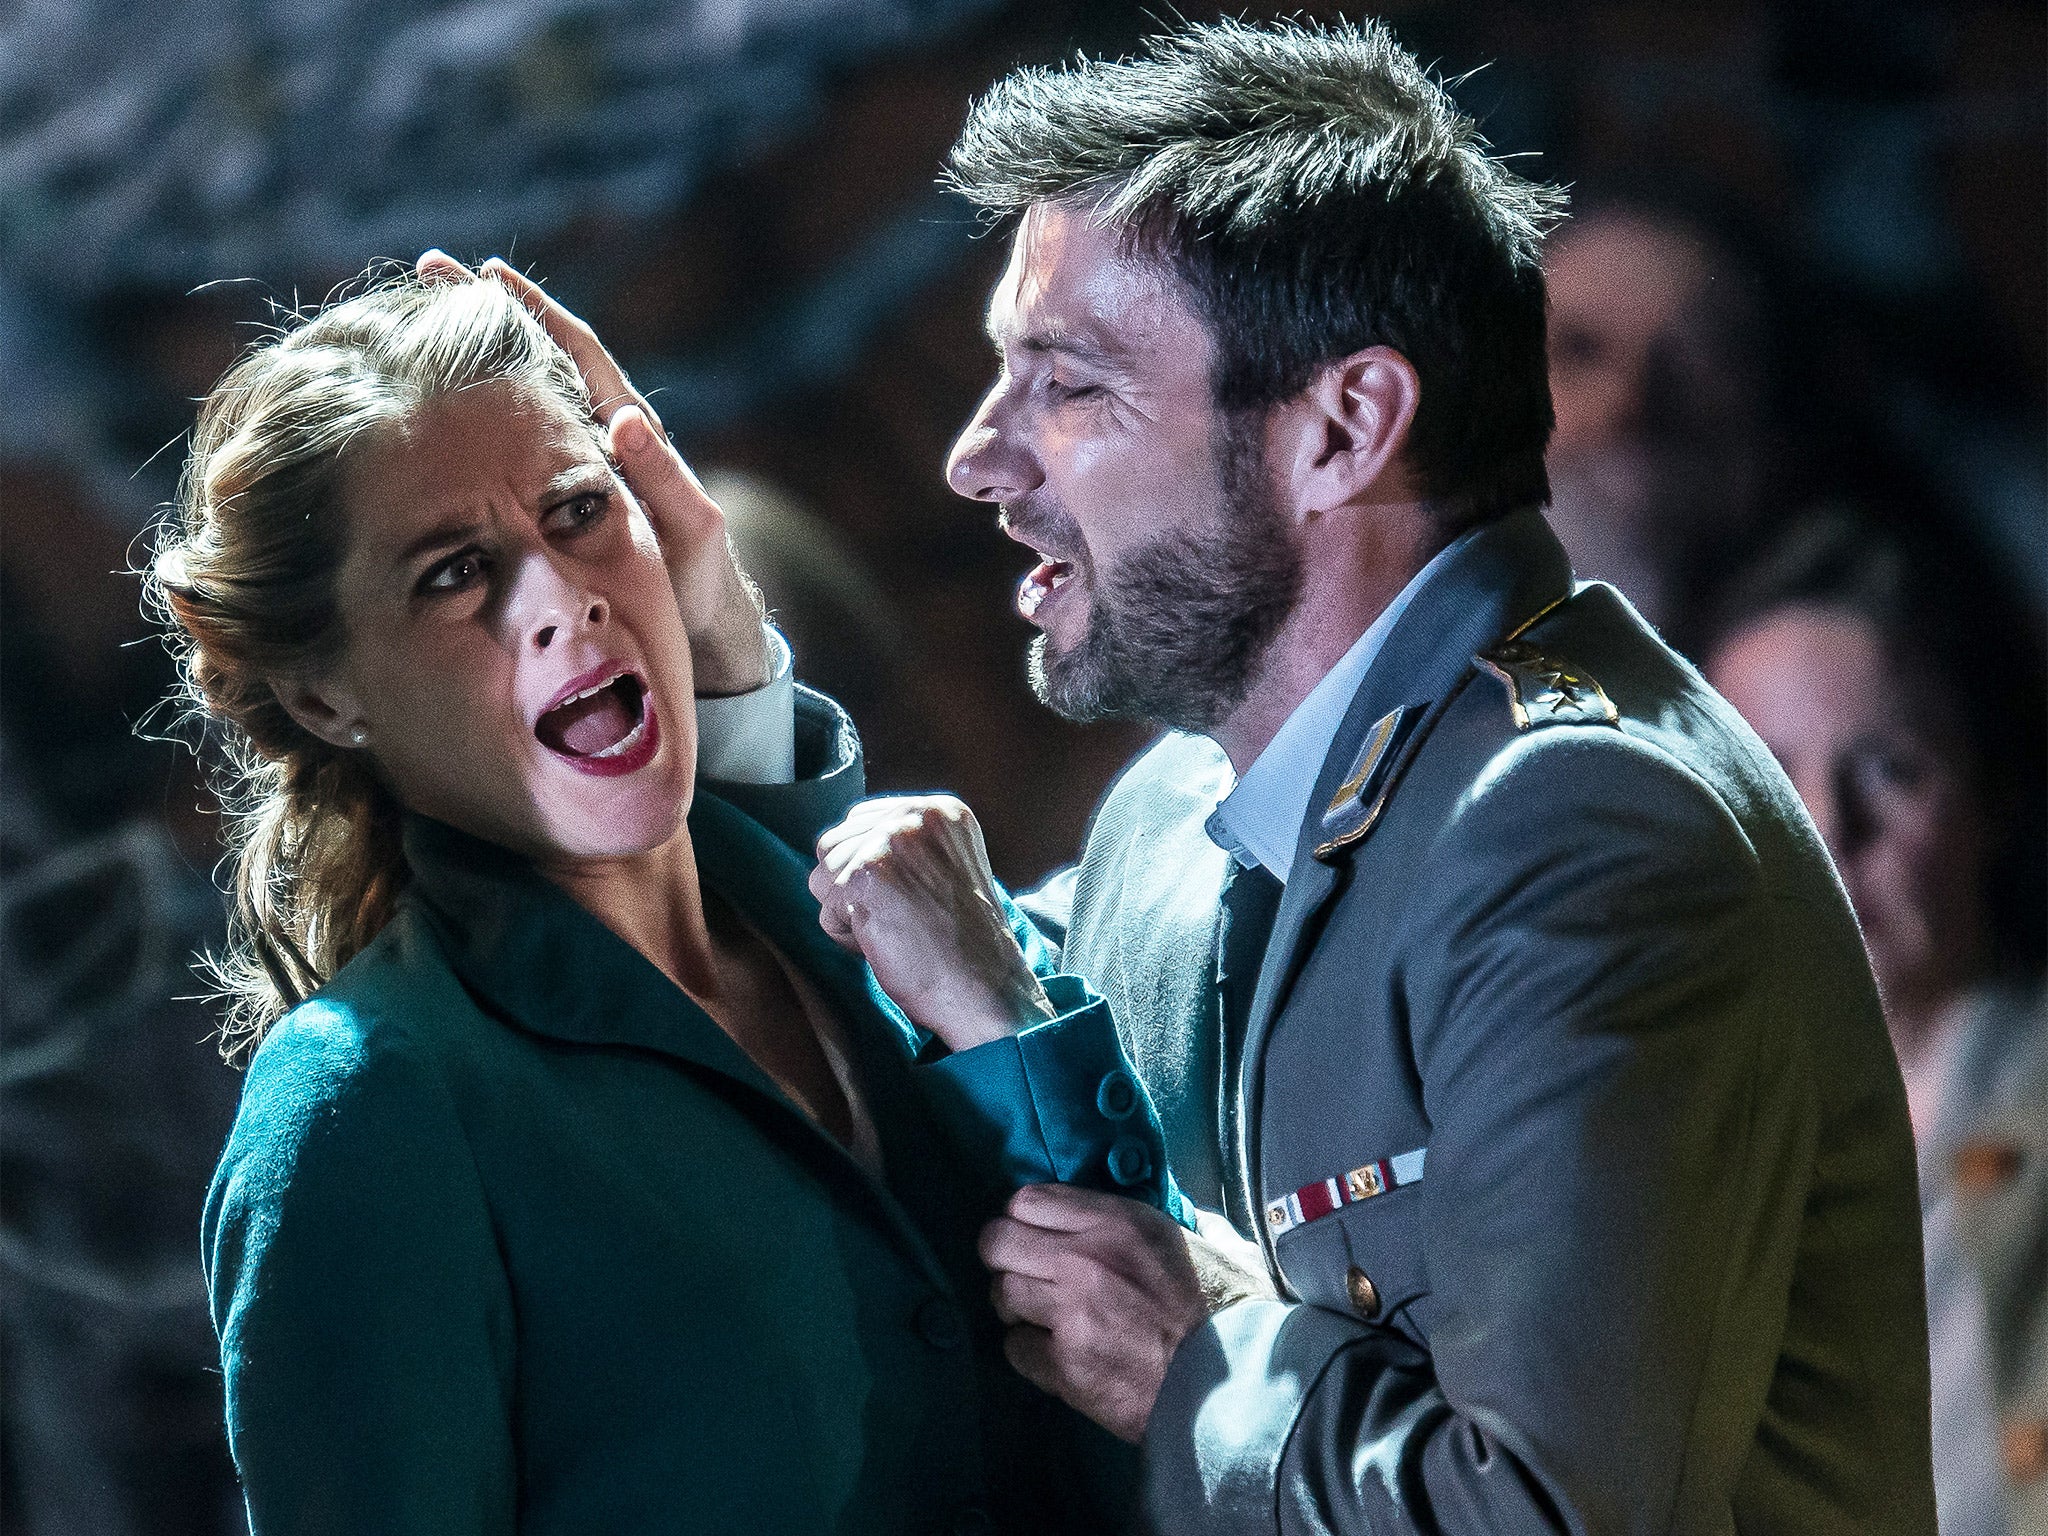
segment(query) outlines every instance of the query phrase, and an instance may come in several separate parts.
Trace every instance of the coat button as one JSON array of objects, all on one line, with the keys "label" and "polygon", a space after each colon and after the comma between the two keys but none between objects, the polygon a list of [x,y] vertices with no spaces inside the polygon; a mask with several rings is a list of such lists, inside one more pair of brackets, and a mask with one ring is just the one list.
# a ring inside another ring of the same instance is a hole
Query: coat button
[{"label": "coat button", "polygon": [[1153,1170],[1151,1155],[1145,1144],[1134,1137],[1118,1138],[1108,1153],[1108,1169],[1113,1181],[1122,1186],[1137,1185],[1149,1178]]},{"label": "coat button", "polygon": [[2038,1481],[2048,1474],[2048,1421],[2013,1420],[2006,1423],[2001,1430],[2001,1456],[2007,1475],[2014,1484],[2024,1485]]},{"label": "coat button", "polygon": [[934,1348],[947,1351],[956,1348],[965,1341],[965,1326],[959,1309],[944,1297],[930,1297],[919,1305],[914,1316],[914,1325],[919,1335]]},{"label": "coat button", "polygon": [[1354,1265],[1347,1270],[1346,1287],[1353,1309],[1361,1318],[1369,1321],[1377,1318],[1381,1310],[1381,1299],[1374,1283],[1362,1269]]},{"label": "coat button", "polygon": [[1098,1089],[1097,1104],[1099,1111],[1109,1120],[1120,1121],[1129,1118],[1137,1109],[1138,1097],[1135,1085],[1129,1075],[1121,1070],[1114,1070],[1103,1077]]}]

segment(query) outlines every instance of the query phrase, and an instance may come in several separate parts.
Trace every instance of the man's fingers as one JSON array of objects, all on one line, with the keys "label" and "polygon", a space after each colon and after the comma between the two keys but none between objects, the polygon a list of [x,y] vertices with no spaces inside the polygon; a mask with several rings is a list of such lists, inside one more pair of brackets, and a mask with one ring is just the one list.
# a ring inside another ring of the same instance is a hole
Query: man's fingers
[{"label": "man's fingers", "polygon": [[978,1252],[984,1264],[993,1271],[1014,1273],[1042,1281],[1055,1282],[1060,1279],[1062,1264],[1069,1257],[1070,1249],[1062,1235],[999,1216],[984,1226],[978,1241]]},{"label": "man's fingers", "polygon": [[1029,1382],[1051,1395],[1060,1396],[1060,1376],[1054,1363],[1051,1335],[1043,1329],[1028,1325],[1010,1328],[1004,1339],[1004,1353],[1014,1368]]},{"label": "man's fingers", "polygon": [[1058,1184],[1025,1185],[1013,1195],[1007,1207],[1007,1216],[1026,1226],[1056,1233],[1077,1233],[1109,1221],[1133,1222],[1145,1219],[1140,1213],[1157,1215],[1150,1208],[1129,1197]]},{"label": "man's fingers", "polygon": [[997,1271],[990,1287],[991,1304],[999,1317],[1006,1324],[1030,1323],[1042,1328],[1051,1329],[1060,1311],[1061,1290],[1052,1282],[1012,1271]]}]

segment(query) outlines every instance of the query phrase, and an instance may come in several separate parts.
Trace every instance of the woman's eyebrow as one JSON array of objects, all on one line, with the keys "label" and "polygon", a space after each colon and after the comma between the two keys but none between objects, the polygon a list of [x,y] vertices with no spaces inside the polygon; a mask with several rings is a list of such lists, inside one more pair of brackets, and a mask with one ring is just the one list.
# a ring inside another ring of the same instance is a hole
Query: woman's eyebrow
[{"label": "woman's eyebrow", "polygon": [[404,567],[422,555],[439,548],[457,545],[474,537],[485,526],[481,520],[470,519],[444,521],[424,532],[406,544],[393,559],[393,567]]},{"label": "woman's eyebrow", "polygon": [[611,473],[610,465],[601,459],[577,463],[558,472],[550,478],[543,492],[543,505],[548,504],[564,494],[591,488],[609,481]]},{"label": "woman's eyebrow", "polygon": [[[487,520],[458,514],[442,521],[410,540],[393,558],[393,568],[403,568],[422,556],[438,549],[459,545],[477,536],[487,525]],[[542,489],[540,502],[543,509],[564,496],[601,487],[609,480],[609,466],[601,460],[574,464],[553,474]]]}]

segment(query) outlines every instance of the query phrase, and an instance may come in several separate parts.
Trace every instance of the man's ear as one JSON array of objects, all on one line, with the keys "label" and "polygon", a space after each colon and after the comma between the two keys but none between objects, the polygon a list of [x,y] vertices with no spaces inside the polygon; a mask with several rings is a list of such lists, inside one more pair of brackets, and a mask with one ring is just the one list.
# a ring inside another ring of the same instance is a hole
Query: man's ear
[{"label": "man's ear", "polygon": [[1325,364],[1301,394],[1277,407],[1269,438],[1269,454],[1291,488],[1296,515],[1304,520],[1341,506],[1407,503],[1421,498],[1404,455],[1421,391],[1414,366],[1396,349],[1376,345]]},{"label": "man's ear", "polygon": [[333,746],[345,749],[359,748],[365,744],[367,725],[353,695],[346,687],[328,680],[312,681],[272,676],[268,681],[274,696],[294,721],[311,734]]}]

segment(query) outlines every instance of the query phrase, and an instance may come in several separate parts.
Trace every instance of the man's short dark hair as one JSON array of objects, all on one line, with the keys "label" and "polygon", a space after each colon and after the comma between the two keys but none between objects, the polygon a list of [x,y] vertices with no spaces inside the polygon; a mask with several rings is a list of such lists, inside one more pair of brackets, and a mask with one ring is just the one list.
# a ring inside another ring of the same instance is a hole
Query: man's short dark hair
[{"label": "man's short dark hair", "polygon": [[1228,412],[1262,409],[1298,394],[1326,362],[1378,344],[1401,351],[1422,381],[1408,457],[1449,531],[1549,497],[1542,457],[1553,422],[1546,367],[1541,238],[1562,213],[1563,194],[1507,171],[1438,83],[1376,22],[1251,24],[1224,20],[1152,39],[1139,58],[1016,71],[977,100],[950,158],[950,184],[985,211],[1010,216],[1040,202],[1079,203],[1163,260],[1183,279],[1215,340],[1215,403]]}]

